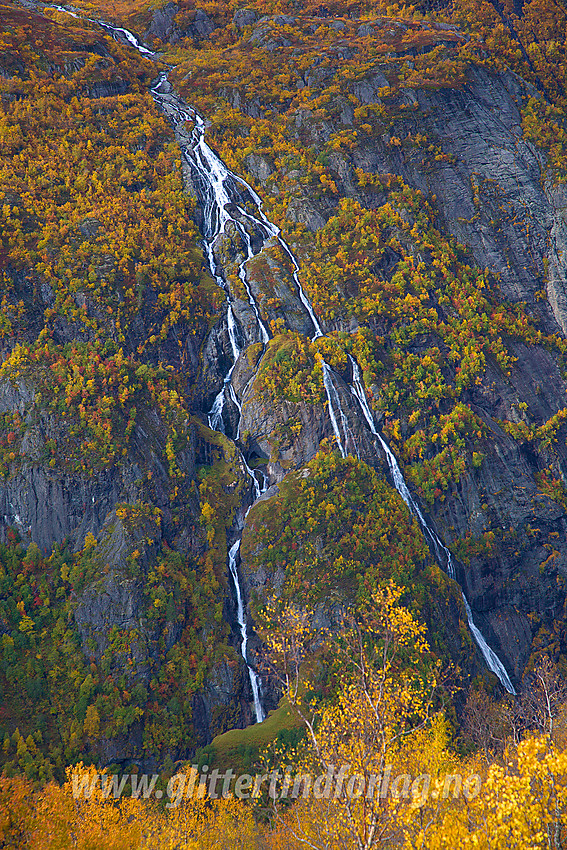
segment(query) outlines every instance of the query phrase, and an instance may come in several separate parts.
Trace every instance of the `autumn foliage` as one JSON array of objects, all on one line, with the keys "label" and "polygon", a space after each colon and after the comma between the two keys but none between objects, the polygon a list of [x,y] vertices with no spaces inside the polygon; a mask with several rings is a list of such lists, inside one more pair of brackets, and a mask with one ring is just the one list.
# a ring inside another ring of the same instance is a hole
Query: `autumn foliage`
[{"label": "autumn foliage", "polygon": [[[267,648],[265,663],[298,721],[291,734],[276,730],[272,746],[238,754],[259,770],[287,761],[298,774],[346,762],[363,775],[382,772],[387,762],[414,774],[478,773],[482,790],[472,802],[460,796],[333,804],[308,798],[277,808],[265,796],[254,803],[203,798],[169,809],[156,801],[72,798],[72,773],[88,779],[105,756],[96,743],[138,733],[143,756],[161,769],[160,787],[198,746],[195,701],[216,663],[237,670],[238,658],[225,616],[227,539],[252,485],[234,442],[207,429],[196,375],[207,334],[220,320],[226,297],[209,275],[199,242],[198,217],[173,133],[148,92],[157,66],[89,23],[47,8],[42,12],[0,4],[0,382],[24,404],[8,406],[0,418],[0,475],[5,482],[37,465],[84,482],[136,469],[136,497],[113,505],[100,540],[89,532],[78,546],[25,547],[15,526],[0,546],[0,746],[0,847],[45,848],[340,848],[559,848],[567,839],[567,753],[561,695],[541,721],[533,702],[499,701],[480,687],[451,705],[455,690],[466,686],[472,648],[459,595],[432,559],[417,524],[379,466],[340,456],[328,440],[302,470],[288,473],[271,500],[258,503],[247,518],[241,553],[253,575],[279,579],[279,598],[249,600]],[[255,259],[261,313],[273,334],[268,346],[243,353],[256,366],[252,383],[263,405],[323,406],[322,357],[347,381],[352,357],[359,363],[373,408],[411,486],[426,508],[443,505],[466,475],[476,475],[490,450],[490,430],[471,399],[492,370],[509,379],[519,345],[543,347],[563,365],[566,341],[539,324],[537,311],[503,300],[496,275],[476,265],[469,250],[444,232],[435,199],[400,177],[360,168],[360,151],[376,140],[426,174],[452,160],[433,137],[397,128],[418,109],[416,92],[463,88],[474,65],[495,72],[511,69],[530,85],[519,100],[524,135],[546,157],[545,178],[559,183],[567,178],[566,13],[560,3],[457,0],[444,9],[353,0],[251,1],[255,23],[232,23],[241,3],[180,0],[173,43],[155,41],[181,94],[208,119],[207,138],[230,168],[249,179],[300,261],[299,278],[327,333],[315,341],[268,318],[282,306],[268,260]],[[111,628],[103,646],[80,631],[73,613],[80,594],[110,577],[104,534],[125,540],[121,582],[135,582],[144,615],[139,627]],[[540,497],[566,508],[567,496],[552,459],[567,420],[565,408],[536,423],[518,402],[514,418],[495,423],[504,434],[547,459],[536,478]],[[76,6],[145,31],[155,3],[85,1]],[[493,556],[510,541],[507,528],[453,541],[460,564]],[[523,692],[549,697],[549,685],[535,656],[528,665]],[[210,734],[223,733],[236,722],[229,702],[210,719]],[[302,420],[291,417],[272,452],[301,433]],[[558,627],[537,639],[556,657],[563,641]],[[444,624],[460,623],[448,671]],[[213,23],[208,39],[193,37],[198,10]],[[556,554],[551,537],[542,542],[541,572],[553,564]],[[307,197],[316,208],[315,224],[296,212]],[[312,611],[335,627],[314,635]],[[265,254],[273,263],[290,264],[273,245]],[[143,650],[149,659],[143,682],[137,666]],[[244,298],[242,284],[230,278],[237,297]]]}]

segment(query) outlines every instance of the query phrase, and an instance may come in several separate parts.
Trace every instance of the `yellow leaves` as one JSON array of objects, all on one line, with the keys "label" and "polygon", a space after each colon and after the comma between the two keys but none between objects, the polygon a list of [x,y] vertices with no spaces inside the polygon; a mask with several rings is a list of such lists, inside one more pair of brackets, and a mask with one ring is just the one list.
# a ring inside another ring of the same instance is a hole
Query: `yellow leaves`
[{"label": "yellow leaves", "polygon": [[338,190],[336,185],[334,181],[325,174],[320,174],[319,179],[323,186],[334,194],[338,194]]},{"label": "yellow leaves", "polygon": [[[93,533],[89,531],[85,537],[84,542],[83,551],[87,553],[93,550],[97,544],[97,540]],[[121,509],[119,507],[117,510],[117,515],[122,518],[126,512],[122,515],[118,513]]]},{"label": "yellow leaves", "polygon": [[538,440],[541,448],[549,448],[557,439],[557,432],[567,420],[567,408],[563,408],[555,414],[541,426],[537,427],[530,427],[524,421],[516,422],[504,421],[501,426],[516,440],[525,440],[530,442],[534,440]]},{"label": "yellow leaves", "polygon": [[391,439],[397,441],[395,442],[400,442],[401,438],[400,425],[400,419],[390,420],[387,424],[387,428]]},{"label": "yellow leaves", "polygon": [[276,336],[269,344],[256,381],[256,388],[275,399],[282,397],[295,402],[302,401],[312,403],[322,402],[323,392],[321,367],[316,348],[310,339],[296,333],[289,332]]},{"label": "yellow leaves", "polygon": [[480,467],[485,456],[482,453],[478,452],[473,452],[472,455],[472,464],[474,468],[480,468]]},{"label": "yellow leaves", "polygon": [[[479,796],[474,805],[476,819],[484,821],[473,833],[481,846],[489,846],[498,850],[515,846],[529,848],[547,847],[547,836],[555,821],[560,832],[567,823],[567,753],[557,751],[545,736],[529,737],[518,745],[517,754],[510,750],[505,753],[503,765],[491,765]],[[486,845],[481,841],[488,838]]]},{"label": "yellow leaves", "polygon": [[299,606],[290,602],[282,603],[273,599],[267,603],[263,610],[263,620],[266,626],[265,639],[270,658],[277,667],[283,679],[284,691],[291,703],[295,704],[300,697],[303,687],[300,674],[301,666],[311,648],[315,635],[308,613]]},{"label": "yellow leaves", "polygon": [[179,481],[185,477],[185,473],[181,471],[177,463],[173,439],[177,436],[174,429],[172,429],[172,433],[168,435],[166,442],[166,455],[169,465],[169,474],[173,481]]},{"label": "yellow leaves", "polygon": [[405,297],[403,301],[403,310],[409,314],[413,312],[421,309],[421,300],[410,293],[408,293]]},{"label": "yellow leaves", "polygon": [[324,507],[326,518],[329,519],[337,512],[337,509],[335,505],[328,503],[324,506]]},{"label": "yellow leaves", "polygon": [[[39,100],[51,110],[47,116],[38,108],[28,109],[34,93],[32,83],[26,96],[10,105],[10,110],[21,113],[22,126],[26,126],[25,143],[19,157],[3,161],[2,184],[15,185],[23,207],[17,212],[4,203],[5,231],[12,257],[29,268],[35,266],[51,282],[57,282],[56,306],[46,314],[47,322],[57,316],[77,317],[70,291],[87,288],[102,301],[101,308],[113,309],[106,301],[111,294],[108,277],[99,273],[113,255],[126,275],[129,261],[142,262],[158,289],[170,290],[171,268],[198,276],[200,260],[195,258],[196,229],[188,220],[194,202],[182,194],[181,176],[174,163],[179,151],[163,142],[165,125],[149,95],[136,92],[107,100],[104,120],[99,115],[95,123],[89,101],[75,96],[66,104],[55,96],[58,84],[82,90],[82,72],[71,82],[61,80]],[[188,295],[183,309],[194,307],[195,319],[215,308],[200,287]],[[96,235],[88,234],[78,252],[74,243],[80,223],[94,214],[101,224]],[[120,75],[128,74],[139,64],[134,51],[121,64]],[[159,150],[159,157],[138,149],[141,142]],[[128,181],[143,182],[141,189],[125,192]],[[30,248],[36,243],[44,254],[38,263]],[[97,329],[99,318],[89,318],[91,328]],[[126,285],[132,301],[135,297],[134,287]],[[38,224],[32,233],[29,229],[32,221]],[[98,194],[93,210],[93,189]],[[58,195],[64,191],[65,204]],[[122,315],[119,324],[129,320]],[[117,328],[123,337],[124,327]]]},{"label": "yellow leaves", "polygon": [[100,717],[97,708],[93,705],[89,705],[87,708],[86,714],[83,726],[85,734],[94,740],[100,733]]},{"label": "yellow leaves", "polygon": [[412,428],[416,425],[420,417],[422,411],[416,410],[411,413],[411,414],[408,420],[408,425]]},{"label": "yellow leaves", "polygon": [[[30,850],[42,847],[46,850],[55,850],[72,845],[78,850],[83,850],[95,846],[104,846],[112,850],[122,850],[138,846],[141,838],[140,819],[143,814],[144,803],[124,796],[116,803],[111,793],[105,796],[96,768],[87,768],[81,763],[67,769],[67,780],[62,789],[53,783],[47,786],[39,801],[37,831],[30,845]],[[91,791],[91,797],[87,799],[77,791]],[[105,780],[110,783],[110,776]]]},{"label": "yellow leaves", "polygon": [[212,507],[208,502],[204,502],[201,508],[201,515],[205,523],[208,524],[213,522],[215,515],[215,513]]},{"label": "yellow leaves", "polygon": [[35,622],[28,615],[24,615],[21,619],[18,625],[18,629],[25,634],[28,634],[32,632],[35,626]]},{"label": "yellow leaves", "polygon": [[[419,660],[406,666],[399,663],[402,652],[416,652],[416,660],[430,650],[423,636],[424,630],[400,604],[402,589],[388,583],[376,591],[368,603],[366,615],[355,626],[346,618],[339,641],[330,633],[325,644],[328,655],[335,663],[340,686],[335,698],[317,706],[305,697],[314,664],[304,659],[310,645],[307,615],[290,605],[272,607],[268,638],[276,649],[276,669],[284,672],[284,692],[306,725],[306,743],[294,755],[296,773],[324,774],[328,770],[346,769],[348,777],[361,776],[367,788],[381,782],[387,769],[407,773],[410,766],[418,774],[429,770],[435,777],[452,762],[446,753],[447,729],[441,716],[428,725],[424,722],[436,672],[418,671]],[[424,800],[417,800],[417,792],[408,798],[394,794],[387,804],[379,793],[353,800],[342,790],[328,804],[311,796],[293,805],[288,822],[285,812],[279,811],[284,836],[286,824],[314,847],[338,848],[340,839],[348,835],[353,846],[377,847],[367,830],[373,822],[399,839]],[[321,646],[321,636],[316,636],[314,647]],[[282,613],[284,626],[280,627]]]}]

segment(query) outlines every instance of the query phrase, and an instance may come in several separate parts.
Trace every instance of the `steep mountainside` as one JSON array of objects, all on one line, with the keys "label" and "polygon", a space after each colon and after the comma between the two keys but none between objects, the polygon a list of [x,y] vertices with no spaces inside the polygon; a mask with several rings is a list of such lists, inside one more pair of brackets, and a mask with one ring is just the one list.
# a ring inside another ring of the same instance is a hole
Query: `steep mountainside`
[{"label": "steep mountainside", "polygon": [[[143,41],[53,8],[4,2],[0,7],[0,189],[2,290],[0,392],[0,612],[3,757],[9,769],[43,779],[79,758],[155,766],[188,757],[217,734],[259,719],[254,688],[266,602],[291,599],[307,608],[313,623],[335,624],[348,606],[362,607],[375,588],[391,578],[406,589],[404,602],[427,624],[432,649],[454,665],[459,684],[489,672],[468,627],[472,617],[518,691],[540,652],[566,665],[567,483],[567,217],[565,141],[565,11],[533,1],[520,10],[463,0],[444,13],[335,0],[329,4],[182,2],[156,8],[84,4],[84,13],[131,29]],[[276,707],[280,692],[260,666],[262,712]]]}]

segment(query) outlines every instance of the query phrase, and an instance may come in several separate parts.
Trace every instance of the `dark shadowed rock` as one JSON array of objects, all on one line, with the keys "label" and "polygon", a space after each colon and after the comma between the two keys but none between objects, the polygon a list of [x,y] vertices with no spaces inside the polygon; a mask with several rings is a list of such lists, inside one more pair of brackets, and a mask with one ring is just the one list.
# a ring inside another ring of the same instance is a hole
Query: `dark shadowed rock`
[{"label": "dark shadowed rock", "polygon": [[308,198],[295,198],[288,205],[286,216],[290,221],[304,224],[310,231],[315,232],[325,226],[325,220],[322,215],[318,212],[312,203]]},{"label": "dark shadowed rock", "polygon": [[251,174],[257,178],[261,183],[265,183],[272,172],[272,169],[265,157],[255,153],[251,153],[245,158],[246,165]]},{"label": "dark shadowed rock", "polygon": [[195,32],[198,38],[205,39],[215,30],[215,25],[205,11],[201,9],[198,9],[195,14],[195,18],[190,30]]},{"label": "dark shadowed rock", "polygon": [[79,229],[82,235],[87,238],[93,238],[98,232],[101,226],[100,220],[93,218],[85,218],[79,225]]},{"label": "dark shadowed rock", "polygon": [[172,35],[178,31],[175,22],[175,17],[180,8],[177,4],[170,2],[164,6],[153,10],[151,22],[148,30],[146,34],[146,38],[151,37],[157,38],[164,42],[170,40]]},{"label": "dark shadowed rock", "polygon": [[233,22],[238,29],[243,29],[248,26],[252,26],[257,20],[257,14],[254,10],[248,9],[238,9],[233,16]]}]

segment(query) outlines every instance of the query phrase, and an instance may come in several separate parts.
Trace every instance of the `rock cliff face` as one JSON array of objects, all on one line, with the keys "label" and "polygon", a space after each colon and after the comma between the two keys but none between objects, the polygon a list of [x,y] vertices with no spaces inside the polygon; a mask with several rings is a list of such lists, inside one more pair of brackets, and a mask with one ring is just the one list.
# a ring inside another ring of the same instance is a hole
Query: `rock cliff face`
[{"label": "rock cliff face", "polygon": [[[561,333],[565,322],[562,289],[565,263],[560,248],[564,226],[560,190],[549,188],[543,177],[545,158],[523,135],[520,110],[531,90],[513,73],[496,74],[472,66],[460,91],[444,89],[436,92],[405,90],[398,95],[398,104],[408,107],[383,136],[359,143],[351,155],[331,157],[331,168],[339,192],[331,206],[304,189],[287,207],[287,218],[317,232],[335,211],[339,195],[354,198],[372,210],[386,201],[383,190],[360,188],[356,169],[375,175],[399,175],[409,186],[435,198],[439,226],[469,248],[474,261],[496,277],[502,298],[519,303],[545,333]],[[473,556],[459,567],[459,576],[483,631],[519,682],[536,638],[563,618],[566,555],[563,542],[567,520],[564,507],[541,492],[540,472],[550,469],[558,480],[565,481],[567,459],[563,438],[539,450],[529,439],[519,441],[502,427],[502,420],[540,427],[565,407],[567,397],[561,359],[541,347],[508,341],[515,361],[508,376],[490,360],[481,379],[464,393],[463,400],[486,426],[481,467],[470,466],[448,490],[446,498],[427,507],[430,517],[447,545],[469,535],[477,539],[487,532],[496,534],[499,542],[491,556]],[[244,388],[241,432],[247,434],[249,451],[269,459],[270,481],[281,481],[287,470],[300,468],[313,458],[323,437],[332,437],[331,424],[323,404],[270,399],[262,390],[262,364],[254,380],[239,362],[236,380],[239,392]],[[297,137],[304,146],[321,145],[340,129],[353,125],[347,110],[337,123],[314,121],[312,112],[303,110],[295,119]],[[382,453],[370,434],[345,384],[341,394],[362,459],[384,470]],[[432,139],[441,155],[425,167],[421,152],[392,145],[391,140],[414,136],[420,131]],[[256,154],[246,157],[249,174],[269,191],[281,176]],[[352,88],[361,103],[379,104],[378,91],[388,79],[377,72]],[[260,261],[249,265],[252,286],[265,295],[267,288]],[[280,300],[277,311],[288,327],[306,332],[288,313],[289,306]],[[326,327],[354,330],[359,323],[338,314]],[[241,369],[247,377],[241,382],[237,376]],[[536,298],[544,290],[548,298]]]},{"label": "rock cliff face", "polygon": [[[565,261],[559,247],[565,227],[559,191],[545,186],[543,156],[523,137],[520,108],[529,91],[514,74],[495,75],[473,67],[461,91],[403,92],[412,102],[411,116],[393,126],[391,135],[401,138],[421,130],[435,140],[449,161],[424,171],[411,155],[393,155],[385,140],[361,148],[351,163],[371,173],[397,173],[412,186],[434,196],[444,228],[470,249],[477,264],[496,273],[502,294],[510,301],[521,301],[542,328],[553,332],[565,329],[564,288]],[[479,470],[469,469],[442,505],[434,504],[431,513],[446,542],[470,532],[475,537],[490,529],[511,532],[511,539],[493,559],[472,558],[469,567],[462,567],[462,582],[485,630],[519,679],[532,648],[534,613],[539,624],[562,620],[564,608],[565,551],[559,542],[564,538],[566,517],[563,507],[543,496],[537,483],[537,473],[549,466],[563,482],[567,471],[564,439],[560,437],[550,453],[510,438],[498,424],[498,420],[519,421],[521,403],[527,404],[529,421],[540,426],[565,407],[566,387],[561,363],[541,347],[511,344],[516,361],[508,378],[490,364],[480,383],[466,394],[466,401],[489,427],[486,458]],[[548,562],[550,534],[558,543],[551,569],[539,567]],[[536,292],[546,290],[548,298],[536,302]],[[348,178],[342,190],[348,193]]]},{"label": "rock cliff face", "polygon": [[[523,134],[521,108],[535,91],[512,72],[495,73],[471,65],[459,89],[426,90],[401,88],[393,98],[394,112],[387,133],[358,141],[352,152],[328,155],[329,168],[338,190],[331,202],[306,188],[300,172],[284,174],[258,154],[248,154],[244,161],[249,175],[271,193],[279,183],[295,179],[296,195],[287,207],[287,219],[317,233],[336,211],[340,196],[354,198],[369,209],[379,208],[388,197],[382,186],[361,186],[357,170],[373,175],[399,175],[407,185],[434,199],[438,226],[467,246],[474,261],[497,279],[500,296],[521,308],[544,333],[561,333],[565,330],[563,233],[565,224],[562,191],[545,178],[545,157]],[[446,544],[470,536],[477,539],[490,532],[499,539],[490,555],[468,557],[457,571],[483,631],[518,682],[534,646],[557,628],[564,615],[565,536],[566,522],[565,508],[541,489],[541,473],[546,470],[560,481],[566,481],[566,455],[562,431],[546,445],[511,435],[502,426],[503,421],[541,427],[566,406],[566,386],[561,358],[542,347],[508,340],[507,345],[515,360],[507,376],[497,364],[488,360],[484,374],[463,395],[463,400],[486,427],[480,467],[470,465],[444,497],[426,508]],[[332,436],[331,424],[320,404],[267,401],[259,378],[248,383],[243,397],[242,430],[249,435],[249,447],[258,455],[270,458],[271,480],[281,480],[287,470],[300,468],[313,457],[322,437]],[[352,104],[335,100],[327,110],[337,117],[325,120],[306,108],[296,110],[290,132],[305,148],[319,148],[354,124]],[[379,107],[381,90],[392,100],[391,66],[384,65],[352,86],[351,91],[361,105]],[[343,396],[362,459],[380,468],[381,454],[344,385]],[[425,162],[422,151],[399,142],[422,133],[435,145],[436,157]],[[355,331],[358,322],[338,310],[325,328]],[[225,90],[225,96],[246,115],[253,114],[249,105]],[[306,85],[321,90],[321,77],[314,77]],[[336,68],[327,66],[325,82],[332,81]],[[262,279],[251,265],[251,277],[262,288]],[[424,251],[416,257],[427,264],[430,259]],[[394,271],[399,257],[393,254],[389,262]],[[359,324],[374,326],[368,317]]]},{"label": "rock cliff face", "polygon": [[[0,381],[4,473],[0,481],[0,531],[8,546],[15,530],[24,548],[35,542],[46,556],[55,544],[67,547],[76,572],[65,588],[80,644],[100,685],[88,686],[107,726],[98,743],[84,746],[102,761],[152,764],[188,756],[220,731],[252,722],[250,686],[240,657],[234,598],[226,564],[227,551],[244,529],[241,568],[247,604],[255,612],[271,594],[284,595],[297,579],[290,548],[270,563],[270,512],[292,511],[294,494],[317,473],[336,437],[322,375],[322,359],[331,364],[344,446],[358,466],[337,466],[337,481],[364,478],[368,503],[378,491],[397,521],[381,529],[381,540],[412,542],[404,570],[367,530],[374,549],[355,567],[325,566],[341,542],[325,527],[302,544],[315,622],[332,626],[372,570],[393,571],[416,595],[439,650],[454,658],[467,674],[485,669],[469,640],[457,587],[440,573],[397,494],[382,448],[353,393],[353,356],[361,366],[374,415],[427,519],[454,555],[458,574],[480,628],[518,685],[533,651],[567,653],[564,624],[567,533],[567,389],[562,342],[567,329],[567,197],[547,171],[545,153],[525,137],[522,110],[536,91],[512,71],[497,72],[468,60],[457,85],[420,85],[411,77],[415,60],[432,49],[452,52],[467,42],[457,30],[385,21],[336,20],[325,36],[333,46],[323,56],[304,61],[324,23],[318,18],[260,15],[243,8],[229,21],[169,2],[145,20],[145,37],[156,46],[179,45],[190,52],[172,76],[188,101],[210,111],[212,145],[263,197],[266,216],[277,222],[298,258],[299,277],[323,327],[320,337],[298,289],[293,261],[277,239],[259,229],[252,194],[241,187],[242,205],[210,248],[226,293],[211,278],[194,229],[191,243],[169,242],[157,274],[153,255],[131,259],[148,232],[138,232],[125,259],[100,248],[112,215],[79,205],[64,235],[29,233],[37,256],[2,263],[25,321],[1,339],[6,363]],[[190,219],[203,227],[202,198],[185,161],[184,187],[195,203],[184,208],[177,183],[163,199],[156,183],[181,170],[172,130],[146,99],[155,130],[141,129],[127,157],[128,187],[147,220],[150,194],[157,221],[174,205],[178,213],[161,235],[173,240]],[[74,73],[100,134],[116,133],[118,109],[133,108],[156,72],[143,63],[124,76],[117,47],[80,49]],[[194,51],[213,51],[216,38],[261,64],[277,50],[287,51],[289,74],[277,90],[253,91],[236,77],[201,84]],[[47,272],[68,231],[85,267],[71,285],[72,305],[57,313],[62,297]],[[112,455],[107,450],[110,401],[81,444],[91,389],[77,377],[88,361],[101,363],[97,397],[113,392]],[[237,399],[225,404],[222,435],[209,430],[208,414],[233,364],[231,380]],[[139,697],[129,716],[113,726],[105,712],[112,689]],[[342,67],[383,36],[390,52],[349,76]],[[229,299],[242,351],[234,365],[225,299]],[[168,167],[155,176],[138,157],[145,145]],[[258,500],[245,462],[263,471],[268,489]],[[363,528],[364,503],[355,502],[342,525]],[[242,286],[243,242],[235,222],[243,223],[252,251]],[[13,180],[6,216],[10,219],[24,184]],[[4,62],[9,98],[18,66]],[[176,143],[191,143],[190,125],[176,128]],[[112,298],[86,291],[95,281],[112,291]],[[159,737],[169,722],[176,731],[171,746]],[[82,78],[97,56],[103,63],[91,79]],[[314,489],[313,504],[320,506],[331,491]],[[276,706],[278,693],[265,689],[266,708]],[[20,369],[17,340],[30,347]],[[57,406],[50,399],[57,381],[64,387]],[[264,345],[255,309],[270,332]],[[65,357],[70,365],[63,380],[56,370]],[[88,348],[87,355],[69,352],[77,341]],[[420,39],[417,50],[406,46],[411,34]],[[0,632],[10,633],[3,613]]]}]

